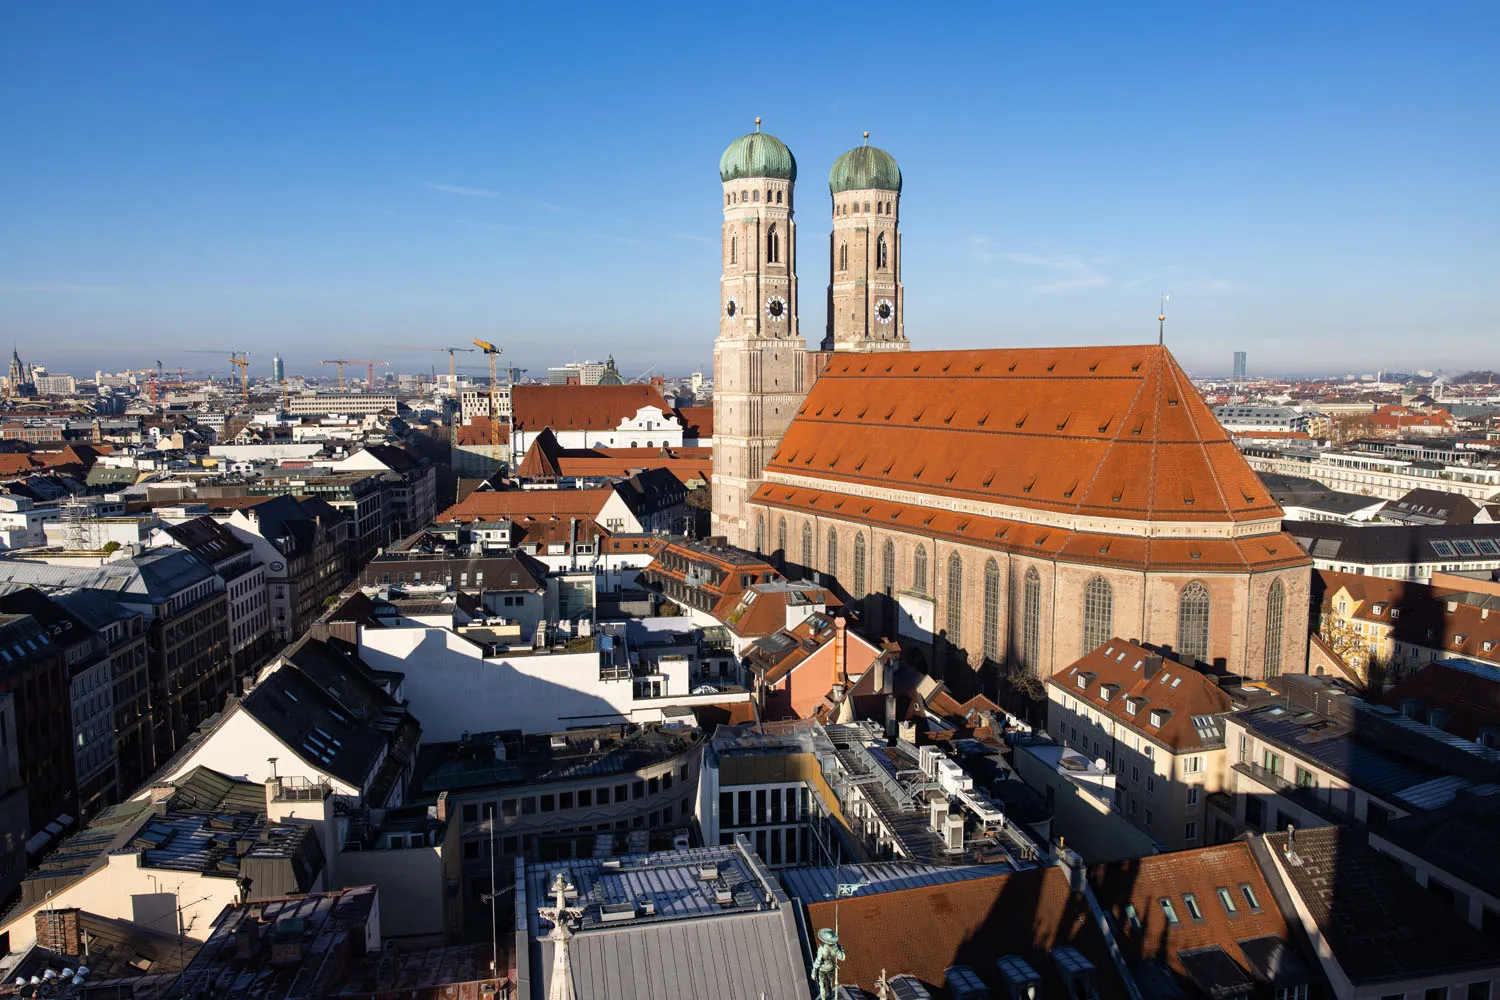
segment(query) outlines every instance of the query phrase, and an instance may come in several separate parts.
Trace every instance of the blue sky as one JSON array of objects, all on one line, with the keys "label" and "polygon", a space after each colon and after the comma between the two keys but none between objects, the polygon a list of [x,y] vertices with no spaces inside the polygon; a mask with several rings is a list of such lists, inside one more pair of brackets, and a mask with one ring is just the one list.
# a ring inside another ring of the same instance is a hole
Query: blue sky
[{"label": "blue sky", "polygon": [[1247,349],[1252,371],[1372,370],[1380,366],[1500,367],[1500,59],[1500,4],[951,5],[641,5],[169,3],[0,4],[0,117],[9,141],[0,165],[0,336],[56,370],[214,364],[187,347],[248,348],[259,374],[278,350],[298,372],[329,356],[373,357],[413,371],[443,356],[393,352],[379,345],[497,340],[522,367],[615,353],[624,371],[709,369],[718,308],[719,152],[759,116],[798,156],[802,326],[812,343],[822,336],[828,228],[827,167],[866,130],[902,164],[907,335],[919,349],[1151,340],[1159,292],[1170,292],[1168,342],[1193,371],[1228,371],[1232,350]]}]

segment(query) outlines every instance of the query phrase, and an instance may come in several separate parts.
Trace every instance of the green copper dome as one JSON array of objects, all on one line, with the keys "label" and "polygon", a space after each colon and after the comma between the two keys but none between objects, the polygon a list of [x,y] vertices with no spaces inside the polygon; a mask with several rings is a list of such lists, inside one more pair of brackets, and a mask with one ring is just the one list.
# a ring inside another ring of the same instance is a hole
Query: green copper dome
[{"label": "green copper dome", "polygon": [[741,137],[730,144],[721,157],[720,170],[721,180],[725,182],[745,178],[774,178],[795,181],[797,172],[796,162],[789,148],[779,139],[769,134],[757,131]]},{"label": "green copper dome", "polygon": [[874,189],[900,191],[902,184],[901,173],[893,157],[886,151],[872,146],[864,145],[847,151],[836,160],[830,172],[829,181],[831,194],[836,194],[851,190]]}]

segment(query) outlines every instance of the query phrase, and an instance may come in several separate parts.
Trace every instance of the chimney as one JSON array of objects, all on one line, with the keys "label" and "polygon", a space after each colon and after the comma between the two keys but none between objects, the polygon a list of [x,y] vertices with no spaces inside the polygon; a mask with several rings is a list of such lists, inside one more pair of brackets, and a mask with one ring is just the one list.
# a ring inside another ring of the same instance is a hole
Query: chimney
[{"label": "chimney", "polygon": [[846,620],[843,616],[835,617],[834,654],[834,669],[836,680],[846,691],[848,686],[847,665],[847,645]]},{"label": "chimney", "polygon": [[436,816],[439,822],[447,822],[448,816],[448,798],[449,792],[445,790],[439,793],[436,803]]},{"label": "chimney", "polygon": [[63,955],[76,956],[82,954],[82,946],[79,922],[80,912],[77,908],[59,909],[49,909],[43,908],[34,914],[37,945]]},{"label": "chimney", "polygon": [[1158,654],[1153,654],[1145,657],[1144,670],[1144,678],[1148,680],[1152,679],[1156,674],[1160,672],[1163,666],[1163,657]]}]

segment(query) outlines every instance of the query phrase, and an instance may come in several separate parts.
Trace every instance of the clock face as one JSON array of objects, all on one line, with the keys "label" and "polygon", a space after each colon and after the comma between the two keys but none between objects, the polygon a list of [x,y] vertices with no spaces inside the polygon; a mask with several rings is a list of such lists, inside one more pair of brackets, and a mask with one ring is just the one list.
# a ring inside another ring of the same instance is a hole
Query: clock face
[{"label": "clock face", "polygon": [[732,297],[726,302],[725,310],[726,316],[732,319],[736,316],[738,309],[737,302]]},{"label": "clock face", "polygon": [[880,299],[876,305],[876,317],[879,322],[883,324],[889,324],[894,316],[894,310],[893,305],[888,299]]},{"label": "clock face", "polygon": [[772,296],[767,299],[765,307],[766,315],[773,320],[779,320],[783,318],[787,311],[787,303],[781,296]]}]

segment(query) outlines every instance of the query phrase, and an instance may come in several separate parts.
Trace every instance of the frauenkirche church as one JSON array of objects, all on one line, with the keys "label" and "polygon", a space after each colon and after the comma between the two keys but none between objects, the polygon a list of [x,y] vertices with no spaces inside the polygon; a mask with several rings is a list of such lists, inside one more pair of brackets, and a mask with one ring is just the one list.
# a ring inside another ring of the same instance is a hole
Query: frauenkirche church
[{"label": "frauenkirche church", "polygon": [[724,194],[720,328],[715,347],[713,530],[734,545],[772,555],[789,569],[830,578],[863,610],[871,631],[895,637],[932,659],[933,672],[959,681],[954,666],[1020,668],[1047,677],[1114,636],[1130,637],[1252,678],[1305,669],[1311,560],[1281,528],[1281,511],[1164,345],[911,352],[905,331],[900,220],[901,173],[892,155],[867,143],[842,154],[832,166],[827,329],[818,350],[809,351],[799,326],[794,202],[797,164],[789,148],[758,128],[730,144],[719,162]]}]

